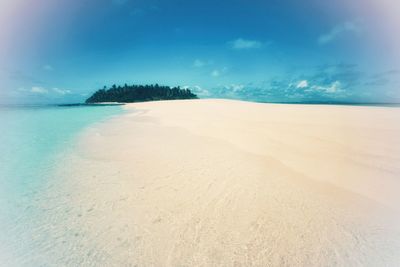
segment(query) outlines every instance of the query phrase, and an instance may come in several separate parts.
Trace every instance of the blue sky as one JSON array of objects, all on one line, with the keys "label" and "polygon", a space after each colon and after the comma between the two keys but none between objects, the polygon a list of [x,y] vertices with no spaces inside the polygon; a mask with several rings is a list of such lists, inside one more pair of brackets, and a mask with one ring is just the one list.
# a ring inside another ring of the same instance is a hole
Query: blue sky
[{"label": "blue sky", "polygon": [[400,58],[398,50],[400,43],[395,33],[400,24],[396,14],[400,11],[400,5],[393,0],[374,1],[370,0],[339,1],[297,0],[278,1],[234,0],[209,1],[157,0],[89,0],[82,1],[20,0],[4,0],[0,5],[0,102],[80,102],[97,89],[106,85],[129,83],[141,84],[156,83],[173,86],[178,85],[190,88],[202,97],[221,97],[263,101],[329,101],[400,102]]}]

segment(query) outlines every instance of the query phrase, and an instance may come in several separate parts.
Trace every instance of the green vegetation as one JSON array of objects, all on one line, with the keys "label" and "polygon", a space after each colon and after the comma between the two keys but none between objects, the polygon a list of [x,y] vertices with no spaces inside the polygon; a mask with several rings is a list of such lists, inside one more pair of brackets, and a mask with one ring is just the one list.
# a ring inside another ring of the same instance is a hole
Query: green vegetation
[{"label": "green vegetation", "polygon": [[188,89],[182,89],[178,86],[179,87],[159,86],[158,84],[152,85],[129,85],[125,84],[123,87],[114,85],[111,88],[107,89],[106,86],[104,88],[97,91],[90,97],[86,101],[86,103],[113,102],[127,103],[163,100],[190,99],[194,99],[199,98]]}]

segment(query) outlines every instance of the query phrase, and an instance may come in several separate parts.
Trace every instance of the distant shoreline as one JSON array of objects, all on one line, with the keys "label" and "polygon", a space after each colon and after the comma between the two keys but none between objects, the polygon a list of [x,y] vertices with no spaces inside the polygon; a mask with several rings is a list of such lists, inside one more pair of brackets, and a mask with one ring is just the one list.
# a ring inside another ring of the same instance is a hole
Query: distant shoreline
[{"label": "distant shoreline", "polygon": [[[217,98],[201,98],[198,100],[218,100],[237,101],[253,103],[269,104],[273,104],[302,105],[310,105],[333,106],[356,106],[377,107],[393,107],[397,108],[400,107],[400,103],[380,103],[352,102],[271,102],[252,100],[233,99]],[[39,103],[17,104],[0,104],[0,108],[3,107],[7,108],[30,107],[57,106],[61,107],[98,106],[121,106],[132,103],[112,102],[86,103],[80,103]],[[133,102],[136,103],[154,102],[171,101],[176,101],[174,100],[152,100],[154,101]]]},{"label": "distant shoreline", "polygon": [[101,102],[97,103],[81,103],[63,104],[58,104],[58,106],[65,106],[69,107],[74,106],[116,106],[125,105],[125,103],[111,102]]}]

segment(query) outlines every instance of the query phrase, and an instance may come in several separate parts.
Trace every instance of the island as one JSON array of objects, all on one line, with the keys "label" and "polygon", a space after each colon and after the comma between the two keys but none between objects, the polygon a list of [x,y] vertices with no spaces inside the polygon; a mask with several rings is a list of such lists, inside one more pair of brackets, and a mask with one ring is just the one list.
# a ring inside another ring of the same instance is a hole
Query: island
[{"label": "island", "polygon": [[178,86],[178,87],[161,86],[157,84],[153,85],[129,85],[125,84],[124,86],[118,86],[114,85],[107,89],[106,85],[104,88],[97,91],[85,101],[87,104],[107,102],[114,102],[125,103],[142,102],[151,101],[166,100],[189,99],[198,99],[197,95],[193,93],[188,89],[183,89]]}]

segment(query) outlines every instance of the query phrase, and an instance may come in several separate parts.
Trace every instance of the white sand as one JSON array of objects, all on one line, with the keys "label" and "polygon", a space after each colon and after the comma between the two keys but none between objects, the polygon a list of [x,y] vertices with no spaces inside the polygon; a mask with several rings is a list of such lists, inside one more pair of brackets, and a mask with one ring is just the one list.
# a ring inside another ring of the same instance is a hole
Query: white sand
[{"label": "white sand", "polygon": [[[52,264],[66,264],[138,266],[400,266],[400,235],[398,219],[400,192],[400,109],[375,107],[262,104],[223,100],[191,100],[131,104],[126,106],[132,112],[95,126],[85,132],[77,149],[68,157],[60,171],[66,179],[61,189],[50,188],[56,194],[48,223],[55,226],[47,233],[52,241]],[[57,256],[57,251],[69,252]]]}]

